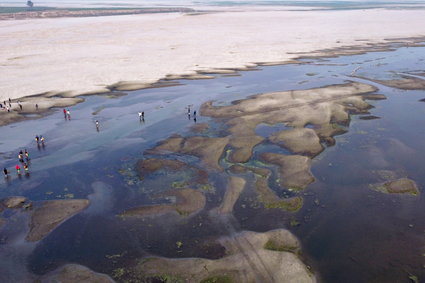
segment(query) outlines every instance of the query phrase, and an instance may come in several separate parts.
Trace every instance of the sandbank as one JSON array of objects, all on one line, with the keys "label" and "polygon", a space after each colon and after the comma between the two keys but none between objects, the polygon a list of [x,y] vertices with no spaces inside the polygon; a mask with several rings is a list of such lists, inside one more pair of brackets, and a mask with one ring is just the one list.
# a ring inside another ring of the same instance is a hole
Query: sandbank
[{"label": "sandbank", "polygon": [[228,237],[223,237],[217,240],[226,248],[226,256],[222,258],[214,260],[199,258],[183,258],[177,259],[153,257],[140,260],[136,267],[133,268],[132,273],[137,279],[146,279],[164,276],[174,282],[286,282],[316,282],[316,279],[298,257],[295,253],[299,251],[300,245],[296,237],[286,230],[282,229],[277,229],[263,233],[259,233],[248,231],[244,231]]},{"label": "sandbank", "polygon": [[81,18],[35,19],[0,22],[0,101],[45,93],[66,93],[70,96],[92,93],[110,92],[111,86],[124,86],[128,89],[143,88],[164,78],[189,78],[194,75],[197,79],[203,73],[222,70],[251,68],[261,64],[284,63],[303,56],[327,56],[358,53],[377,48],[386,49],[389,42],[402,42],[411,44],[422,40],[425,35],[425,26],[421,24],[425,15],[425,10],[391,10],[381,9],[334,11],[274,11],[249,8],[237,11],[189,14],[182,13],[170,14],[150,14]]}]

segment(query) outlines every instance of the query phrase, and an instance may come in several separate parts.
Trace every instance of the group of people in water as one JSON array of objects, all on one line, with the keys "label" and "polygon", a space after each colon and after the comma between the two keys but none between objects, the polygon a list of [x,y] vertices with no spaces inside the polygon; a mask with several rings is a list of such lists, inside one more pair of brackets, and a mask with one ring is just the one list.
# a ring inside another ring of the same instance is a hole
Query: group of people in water
[{"label": "group of people in water", "polygon": [[[30,160],[29,153],[27,149],[24,149],[24,151],[20,150],[18,154],[18,161],[20,162],[15,165],[15,169],[17,173],[18,177],[20,177],[22,168],[24,169],[25,175],[29,176],[29,170]],[[36,135],[35,140],[37,144],[37,147],[40,148],[40,146],[44,147],[45,145],[45,138],[41,135]],[[6,169],[8,168],[4,168],[3,172],[6,179],[8,179],[10,175],[10,172]]]},{"label": "group of people in water", "polygon": [[[24,151],[20,150],[18,156],[19,163],[15,167],[18,176],[21,176],[21,171],[23,167],[26,175],[29,175],[29,166],[30,162],[29,153],[26,148]],[[36,135],[35,139],[38,148],[45,146],[45,138],[41,135]],[[63,109],[64,118],[71,121],[71,117],[69,109]],[[144,122],[145,113],[138,111],[139,120]],[[10,172],[5,167],[3,171],[5,178],[9,178]],[[190,121],[191,118],[191,108],[190,104],[187,108],[187,114]],[[96,131],[100,131],[100,124],[98,120],[95,120]],[[195,123],[196,121],[196,116],[197,112],[193,110],[193,117]],[[10,98],[9,100],[9,106],[11,103]],[[1,107],[4,106],[0,103]],[[6,102],[3,103],[6,105]]]},{"label": "group of people in water", "polygon": [[[29,168],[30,160],[29,153],[26,148],[24,151],[20,150],[18,154],[18,159],[19,163],[17,164],[16,164],[15,168],[18,176],[21,176],[21,170],[23,168],[27,176],[29,173]],[[9,178],[9,171],[5,167],[3,171],[5,179],[6,178]]]}]

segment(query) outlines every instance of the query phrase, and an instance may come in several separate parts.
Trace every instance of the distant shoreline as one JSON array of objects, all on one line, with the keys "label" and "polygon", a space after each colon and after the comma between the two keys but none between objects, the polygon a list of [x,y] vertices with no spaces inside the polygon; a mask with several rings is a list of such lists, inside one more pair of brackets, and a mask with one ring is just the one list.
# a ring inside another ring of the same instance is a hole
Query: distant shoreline
[{"label": "distant shoreline", "polygon": [[[25,111],[39,112],[43,110],[73,104],[78,96],[157,87],[164,79],[168,82],[183,79],[213,78],[213,74],[228,73],[268,65],[294,63],[300,58],[311,58],[359,54],[364,52],[388,50],[393,42],[412,46],[425,41],[425,27],[421,24],[425,15],[425,10],[388,10],[384,9],[333,11],[267,11],[247,7],[245,11],[230,11],[225,8],[223,12],[155,13],[101,17],[31,19],[16,21],[0,21],[0,36],[2,40],[0,47],[0,101],[21,99]],[[12,115],[1,115],[0,124],[5,124],[20,118]],[[39,107],[38,111],[34,108],[37,102]],[[13,110],[18,109],[15,102]],[[44,97],[45,103],[40,102]]]},{"label": "distant shoreline", "polygon": [[[139,14],[162,13],[182,13],[195,12],[195,9],[180,7],[158,8],[65,8],[43,7],[31,8],[33,9],[16,7],[0,7],[0,21],[9,20],[18,20],[42,18],[80,17],[90,17],[107,16],[126,15]],[[14,12],[7,12],[12,11]]]}]

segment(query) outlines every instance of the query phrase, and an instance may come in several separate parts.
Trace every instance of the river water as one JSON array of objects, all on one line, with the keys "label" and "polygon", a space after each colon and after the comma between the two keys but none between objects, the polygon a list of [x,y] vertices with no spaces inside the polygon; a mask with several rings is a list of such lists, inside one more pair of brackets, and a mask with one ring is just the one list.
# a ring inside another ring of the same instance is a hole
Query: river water
[{"label": "river water", "polygon": [[[207,212],[221,200],[226,182],[219,173],[209,176],[215,190],[206,193],[207,207],[194,217],[183,219],[178,215],[144,219],[122,219],[116,216],[125,209],[155,202],[149,195],[164,190],[181,175],[155,176],[140,182],[134,172],[135,163],[144,156],[143,152],[173,134],[192,135],[189,128],[194,125],[193,116],[188,119],[186,106],[196,111],[203,102],[213,99],[218,106],[259,93],[318,87],[354,80],[375,85],[388,99],[368,102],[374,106],[369,112],[380,119],[362,120],[360,115],[352,115],[347,133],[336,137],[336,145],[328,148],[313,160],[312,172],[317,180],[302,192],[304,203],[302,209],[295,213],[249,205],[249,200],[255,197],[250,190],[246,190],[235,205],[236,230],[266,231],[278,228],[287,228],[300,238],[303,248],[303,258],[324,282],[410,282],[409,275],[425,281],[425,174],[425,103],[418,100],[425,98],[424,90],[399,90],[348,76],[357,67],[357,75],[377,79],[387,79],[398,77],[400,73],[425,71],[425,47],[399,47],[394,51],[378,52],[327,59],[304,60],[304,64],[262,67],[254,71],[241,72],[239,76],[219,76],[211,80],[181,80],[178,86],[148,89],[130,92],[125,96],[87,96],[85,102],[70,108],[71,120],[64,120],[61,108],[43,118],[16,123],[1,127],[0,166],[13,169],[18,151],[25,148],[29,150],[31,158],[30,175],[19,178],[14,173],[9,181],[0,180],[0,198],[12,195],[23,195],[34,201],[69,198],[89,198],[92,204],[89,208],[61,225],[43,240],[30,247],[17,240],[22,239],[21,230],[12,231],[0,230],[0,282],[24,280],[30,273],[43,274],[65,263],[78,263],[113,276],[115,271],[146,255],[218,258],[224,255],[223,248],[207,240],[231,233],[213,221]],[[369,184],[378,182],[377,170],[393,171],[400,177],[408,177],[416,182],[421,192],[418,196],[384,194],[370,189]],[[256,129],[259,136],[284,129],[284,125],[267,126],[262,124]],[[207,122],[217,126],[215,134],[220,133],[220,124],[198,114],[197,123]],[[46,139],[46,147],[37,147],[33,136],[42,134]],[[180,156],[183,161],[196,164],[194,157]],[[145,120],[139,122],[138,111],[145,111]],[[185,243],[182,249],[176,249],[177,240]],[[94,120],[100,120],[100,130],[96,131]],[[18,221],[19,215],[5,215]],[[275,188],[280,196],[288,193]],[[255,150],[260,152],[265,145],[259,145]]]}]

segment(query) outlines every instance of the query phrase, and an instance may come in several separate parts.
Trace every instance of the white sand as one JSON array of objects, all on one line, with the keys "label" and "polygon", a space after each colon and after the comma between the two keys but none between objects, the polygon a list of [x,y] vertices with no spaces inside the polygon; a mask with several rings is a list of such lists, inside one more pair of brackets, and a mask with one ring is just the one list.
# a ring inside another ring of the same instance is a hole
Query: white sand
[{"label": "white sand", "polygon": [[[245,12],[227,12],[198,15],[170,14],[159,14],[80,18],[38,19],[0,22],[0,101],[52,91],[57,92],[72,91],[72,95],[105,90],[106,86],[122,81],[135,81],[145,83],[152,83],[170,74],[190,74],[197,70],[242,67],[257,62],[278,62],[288,60],[297,56],[294,52],[309,52],[321,49],[381,42],[389,38],[425,36],[425,10],[387,10],[383,9],[336,11],[255,11],[249,9]],[[357,41],[365,39],[369,41]]]}]

